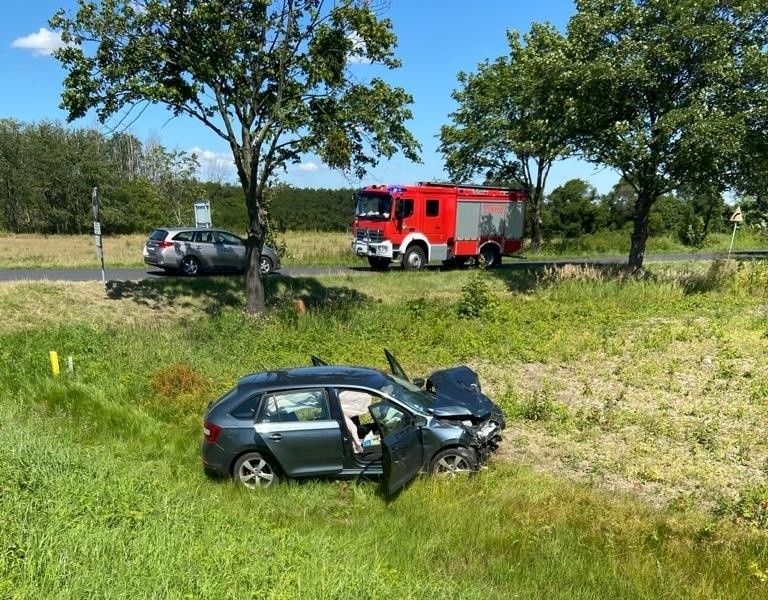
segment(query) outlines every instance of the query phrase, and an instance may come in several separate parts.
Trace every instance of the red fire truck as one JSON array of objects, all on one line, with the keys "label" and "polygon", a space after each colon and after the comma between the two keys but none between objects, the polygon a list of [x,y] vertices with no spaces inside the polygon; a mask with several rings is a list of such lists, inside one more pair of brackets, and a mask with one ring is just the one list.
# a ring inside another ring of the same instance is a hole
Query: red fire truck
[{"label": "red fire truck", "polygon": [[500,264],[501,257],[521,250],[524,225],[525,204],[529,197],[529,190],[523,189],[432,183],[420,183],[413,185],[372,185],[357,191],[352,248],[357,255],[366,257],[373,270],[386,270],[393,261],[400,262],[406,270],[422,270],[427,263],[441,261],[446,265],[461,264],[470,259],[484,260],[488,268]]}]

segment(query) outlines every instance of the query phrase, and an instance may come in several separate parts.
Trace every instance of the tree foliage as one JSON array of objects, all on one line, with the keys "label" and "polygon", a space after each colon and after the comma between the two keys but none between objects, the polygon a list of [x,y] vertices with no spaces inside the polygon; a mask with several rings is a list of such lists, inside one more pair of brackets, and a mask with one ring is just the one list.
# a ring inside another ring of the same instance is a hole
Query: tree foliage
[{"label": "tree foliage", "polygon": [[265,309],[258,260],[267,227],[265,192],[275,172],[313,152],[329,166],[361,176],[382,156],[389,157],[399,150],[412,160],[418,160],[418,144],[403,124],[412,116],[408,106],[413,100],[403,89],[392,87],[378,77],[366,82],[350,74],[350,65],[372,62],[393,70],[401,63],[392,55],[396,40],[390,20],[380,19],[365,0],[250,0],[105,0],[98,2],[78,0],[78,11],[73,18],[60,11],[50,21],[67,45],[55,54],[66,70],[62,103],[72,120],[86,115],[92,108],[102,122],[150,103],[165,105],[175,116],[184,115],[198,120],[226,141],[231,148],[248,215],[248,244],[251,260],[246,279],[247,310],[253,313]]},{"label": "tree foliage", "polygon": [[541,241],[541,207],[546,181],[553,162],[568,155],[566,128],[562,115],[562,107],[553,93],[557,79],[563,75],[566,39],[550,25],[534,24],[530,32],[522,37],[516,32],[508,33],[509,55],[480,64],[476,73],[459,73],[458,80],[462,87],[451,94],[459,106],[450,116],[454,124],[441,127],[440,139],[447,171],[458,182],[482,175],[487,183],[502,183],[520,181],[533,192],[529,204],[529,220],[532,230],[532,248],[539,248]]},{"label": "tree foliage", "polygon": [[720,192],[732,183],[740,155],[748,138],[764,139],[765,132],[755,129],[759,120],[754,114],[765,112],[768,71],[756,67],[764,65],[768,28],[768,6],[759,0],[577,0],[577,13],[568,24],[570,75],[559,83],[570,96],[565,108],[570,122],[575,123],[574,144],[584,158],[616,169],[636,192],[629,264],[635,270],[642,267],[652,205],[665,193],[688,186],[706,187]]}]

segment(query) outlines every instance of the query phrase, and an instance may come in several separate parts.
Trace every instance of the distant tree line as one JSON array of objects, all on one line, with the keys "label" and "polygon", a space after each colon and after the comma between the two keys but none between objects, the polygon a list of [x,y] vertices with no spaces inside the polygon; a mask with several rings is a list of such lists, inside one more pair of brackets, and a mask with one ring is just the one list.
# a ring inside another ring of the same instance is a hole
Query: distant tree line
[{"label": "distant tree line", "polygon": [[[51,122],[27,124],[3,118],[0,122],[0,230],[14,233],[79,234],[92,232],[91,188],[98,187],[104,230],[107,234],[145,233],[159,225],[193,224],[195,201],[209,200],[214,225],[242,234],[247,218],[241,186],[230,183],[199,181],[196,156],[166,149],[156,139],[142,142],[130,134],[107,136],[91,129],[73,129]],[[608,194],[601,194],[584,179],[572,179],[543,196],[540,227],[544,240],[571,238],[607,231],[628,231],[631,227],[637,195],[633,186],[621,179]],[[284,185],[271,186],[267,199],[271,231],[345,231],[353,221],[354,189],[302,189]],[[664,195],[653,205],[649,219],[650,236],[671,236],[690,246],[701,246],[709,233],[729,231],[728,219],[733,210],[719,193],[685,190]],[[741,205],[748,225],[764,226],[765,208],[757,201],[745,199]],[[527,223],[529,237],[534,222]]]},{"label": "distant tree line", "polygon": [[[156,139],[142,142],[132,135],[124,133],[106,136],[95,130],[69,128],[55,122],[24,123],[10,119],[0,119],[0,230],[15,233],[80,234],[92,231],[91,190],[97,188],[102,208],[101,215],[106,234],[144,233],[159,225],[190,224],[194,222],[194,202],[210,200],[214,224],[242,233],[248,221],[241,186],[223,183],[201,183],[198,178],[199,162],[194,155],[165,148]],[[298,189],[287,186],[274,186],[268,195],[271,226],[275,229],[343,231],[351,224],[353,208],[352,190]]]}]

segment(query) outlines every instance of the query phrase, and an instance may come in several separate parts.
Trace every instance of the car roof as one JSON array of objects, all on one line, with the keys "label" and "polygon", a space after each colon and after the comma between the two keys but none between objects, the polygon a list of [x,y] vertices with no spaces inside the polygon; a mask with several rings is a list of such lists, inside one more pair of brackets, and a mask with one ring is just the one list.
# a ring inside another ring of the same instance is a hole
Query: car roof
[{"label": "car roof", "polygon": [[324,366],[311,366],[255,373],[242,377],[238,382],[238,387],[287,387],[336,386],[341,385],[366,387],[379,389],[388,382],[389,376],[380,370],[364,367],[340,366]]},{"label": "car roof", "polygon": [[189,226],[185,227],[183,226],[179,226],[167,227],[163,226],[161,227],[156,227],[155,230],[162,230],[170,232],[189,231],[220,231],[229,232],[228,230],[220,228],[214,227],[207,227]]}]

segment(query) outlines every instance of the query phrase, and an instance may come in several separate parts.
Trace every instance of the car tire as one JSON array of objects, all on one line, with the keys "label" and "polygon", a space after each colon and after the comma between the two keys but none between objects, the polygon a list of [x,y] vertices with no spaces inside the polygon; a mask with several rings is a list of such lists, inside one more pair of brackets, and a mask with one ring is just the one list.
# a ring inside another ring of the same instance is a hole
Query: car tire
[{"label": "car tire", "polygon": [[434,475],[453,476],[464,474],[468,474],[477,471],[478,465],[476,454],[470,449],[463,447],[457,447],[444,450],[435,455],[430,464],[430,473]]},{"label": "car tire", "polygon": [[182,259],[180,266],[181,271],[183,275],[188,276],[195,276],[199,274],[201,265],[199,260],[193,256],[187,256]]},{"label": "car tire", "polygon": [[274,485],[279,482],[279,476],[272,459],[258,453],[246,453],[239,458],[235,463],[233,470],[233,476],[235,481],[250,489],[257,489]]},{"label": "car tire", "polygon": [[488,269],[498,267],[501,263],[501,258],[495,247],[491,245],[483,247],[478,258],[478,263],[484,263],[484,267]]},{"label": "car tire", "polygon": [[268,256],[261,255],[260,260],[260,273],[263,275],[268,275],[272,273],[274,268],[271,260]]},{"label": "car tire", "polygon": [[416,271],[424,269],[426,261],[424,250],[419,246],[414,245],[408,248],[403,258],[402,265],[405,270]]}]

